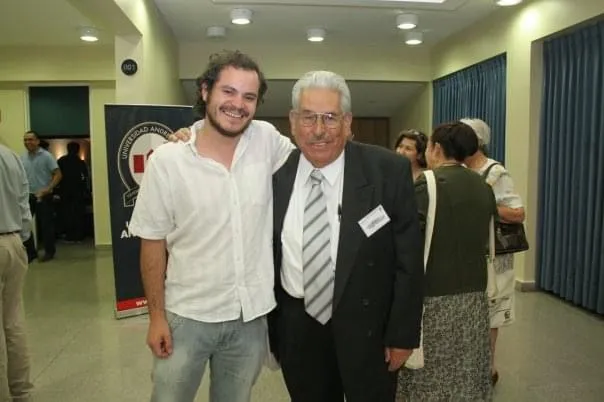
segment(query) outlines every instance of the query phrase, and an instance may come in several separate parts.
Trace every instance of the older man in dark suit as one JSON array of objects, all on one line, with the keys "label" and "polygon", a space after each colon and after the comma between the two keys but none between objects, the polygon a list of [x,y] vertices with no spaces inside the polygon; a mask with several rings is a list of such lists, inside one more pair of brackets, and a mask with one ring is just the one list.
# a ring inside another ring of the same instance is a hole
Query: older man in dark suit
[{"label": "older man in dark suit", "polygon": [[395,400],[396,373],[419,343],[423,285],[422,242],[410,166],[407,160],[385,149],[349,141],[352,120],[350,93],[344,78],[332,72],[316,71],[305,74],[294,86],[290,116],[292,132],[298,147],[273,177],[274,219],[275,290],[279,307],[270,316],[271,349],[280,362],[287,387],[293,402],[370,402],[391,402]]}]

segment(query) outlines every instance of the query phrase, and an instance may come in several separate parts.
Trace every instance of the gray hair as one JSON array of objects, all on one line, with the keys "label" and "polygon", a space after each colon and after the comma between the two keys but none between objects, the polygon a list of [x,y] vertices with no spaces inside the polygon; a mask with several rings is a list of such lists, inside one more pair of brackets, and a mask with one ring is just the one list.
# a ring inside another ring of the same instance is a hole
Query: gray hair
[{"label": "gray hair", "polygon": [[304,89],[315,88],[336,90],[340,95],[340,102],[342,111],[345,113],[351,112],[351,97],[349,88],[344,78],[338,74],[328,71],[310,71],[312,72],[305,73],[295,84],[292,91],[292,105],[293,109],[298,109],[301,94]]},{"label": "gray hair", "polygon": [[476,118],[464,118],[459,121],[471,127],[475,133],[478,139],[480,145],[488,146],[490,142],[491,136],[491,130],[487,123],[480,119]]}]

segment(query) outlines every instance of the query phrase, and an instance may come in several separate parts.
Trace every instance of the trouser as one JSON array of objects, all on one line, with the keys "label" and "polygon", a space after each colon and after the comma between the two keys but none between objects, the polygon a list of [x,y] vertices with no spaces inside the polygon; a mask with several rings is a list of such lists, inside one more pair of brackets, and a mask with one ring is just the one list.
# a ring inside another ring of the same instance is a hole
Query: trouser
[{"label": "trouser", "polygon": [[0,235],[0,312],[1,316],[0,337],[0,402],[23,402],[30,401],[30,396],[33,386],[30,381],[30,365],[24,323],[22,296],[24,282],[27,269],[27,259],[24,247],[18,234]]},{"label": "trouser", "polygon": [[210,402],[250,402],[251,390],[260,372],[267,353],[266,346],[267,327],[264,317],[245,323],[241,319],[218,323],[207,323],[189,319],[167,312],[167,318],[171,329],[173,350],[172,354],[166,359],[155,358],[152,377],[153,387],[152,402],[194,402],[208,361],[210,369]]},{"label": "trouser", "polygon": [[[46,255],[50,256],[54,256],[56,251],[55,244],[55,235],[54,212],[52,202],[52,195],[45,196],[39,200],[37,198],[34,194],[30,194],[29,200],[30,210],[36,221],[37,227],[40,232]],[[29,261],[38,256],[37,255],[37,250],[33,234],[24,244],[26,247]]]},{"label": "trouser", "polygon": [[65,240],[72,241],[80,241],[84,239],[84,224],[85,206],[83,197],[79,195],[66,193],[61,195],[61,212],[64,224],[65,236]]}]

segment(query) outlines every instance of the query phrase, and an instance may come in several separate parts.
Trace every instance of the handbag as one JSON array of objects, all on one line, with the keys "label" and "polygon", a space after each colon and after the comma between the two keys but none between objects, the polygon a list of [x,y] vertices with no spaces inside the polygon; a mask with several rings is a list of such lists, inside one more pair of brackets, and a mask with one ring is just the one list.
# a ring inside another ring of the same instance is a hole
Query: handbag
[{"label": "handbag", "polygon": [[[436,185],[433,171],[429,170],[423,172],[426,179],[428,195],[428,210],[426,218],[426,228],[424,248],[424,274],[426,269],[430,250],[435,218],[436,208]],[[424,367],[423,340],[423,329],[420,330],[420,342],[419,347],[414,349],[405,363],[405,367],[411,369],[420,369]]]},{"label": "handbag", "polygon": [[[495,222],[495,254],[500,255],[516,253],[528,250],[529,246],[526,236],[524,226],[522,223],[508,223],[497,220]],[[501,163],[495,162],[488,167],[483,174],[485,181],[492,168]]]}]

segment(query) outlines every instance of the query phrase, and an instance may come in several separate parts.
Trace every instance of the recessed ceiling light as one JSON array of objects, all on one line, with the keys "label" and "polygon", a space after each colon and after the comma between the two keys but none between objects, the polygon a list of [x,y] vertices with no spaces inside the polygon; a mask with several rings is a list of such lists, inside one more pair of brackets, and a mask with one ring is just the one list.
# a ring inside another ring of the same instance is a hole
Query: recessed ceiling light
[{"label": "recessed ceiling light", "polygon": [[98,41],[98,30],[92,27],[83,27],[81,28],[80,29],[80,38],[82,41],[89,42],[94,42]]},{"label": "recessed ceiling light", "polygon": [[206,33],[207,37],[213,38],[217,38],[224,37],[226,34],[226,28],[221,26],[212,26],[207,28]]},{"label": "recessed ceiling light", "polygon": [[423,33],[421,32],[407,32],[405,36],[405,43],[412,46],[417,45],[423,43]]},{"label": "recessed ceiling light", "polygon": [[417,25],[418,23],[418,19],[417,15],[413,14],[401,14],[397,16],[397,18],[396,23],[398,28],[406,30],[413,29],[418,26]]},{"label": "recessed ceiling light", "polygon": [[521,3],[524,0],[495,0],[495,3],[500,6],[513,6]]},{"label": "recessed ceiling light", "polygon": [[311,29],[307,29],[307,39],[312,42],[321,42],[324,40],[325,36],[325,30],[320,28],[315,28]]},{"label": "recessed ceiling light", "polygon": [[245,25],[251,23],[252,11],[248,9],[244,9],[240,8],[242,9],[233,9],[230,14],[232,24],[242,25]]}]

